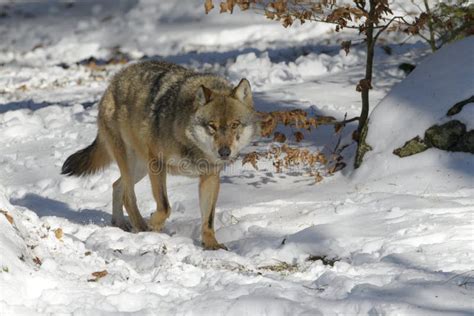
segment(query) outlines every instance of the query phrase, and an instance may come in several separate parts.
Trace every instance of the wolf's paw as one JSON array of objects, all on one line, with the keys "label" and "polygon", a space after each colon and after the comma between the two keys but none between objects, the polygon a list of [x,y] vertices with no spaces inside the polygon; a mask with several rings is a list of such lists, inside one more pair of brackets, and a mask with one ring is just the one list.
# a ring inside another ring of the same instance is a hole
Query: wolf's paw
[{"label": "wolf's paw", "polygon": [[154,212],[151,216],[148,224],[151,230],[156,232],[160,232],[164,226],[165,222],[169,215],[169,212],[157,211],[158,212]]},{"label": "wolf's paw", "polygon": [[207,245],[203,243],[203,246],[204,250],[217,250],[222,249],[228,251],[228,249],[225,245],[215,242],[217,243],[207,244]]},{"label": "wolf's paw", "polygon": [[112,219],[111,224],[113,225],[111,226],[117,227],[127,232],[131,232],[132,231],[132,227],[130,223],[124,219],[120,221]]},{"label": "wolf's paw", "polygon": [[164,222],[160,223],[154,223],[150,221],[149,224],[150,230],[154,232],[161,232],[161,230],[162,230],[164,226]]},{"label": "wolf's paw", "polygon": [[137,227],[132,227],[132,232],[136,233],[143,232],[151,231],[151,229],[147,223],[143,220],[144,221],[141,221]]},{"label": "wolf's paw", "polygon": [[218,241],[216,240],[214,232],[206,231],[208,232],[203,232],[202,239],[202,244],[204,249],[207,250],[217,250],[219,249],[228,250],[227,247],[222,244],[218,243]]}]

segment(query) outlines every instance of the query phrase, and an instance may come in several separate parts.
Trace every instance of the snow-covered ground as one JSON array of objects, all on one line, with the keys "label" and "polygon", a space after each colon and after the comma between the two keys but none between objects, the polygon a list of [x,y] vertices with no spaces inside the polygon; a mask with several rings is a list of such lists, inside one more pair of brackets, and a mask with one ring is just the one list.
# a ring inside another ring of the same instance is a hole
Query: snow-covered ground
[{"label": "snow-covered ground", "polygon": [[[357,45],[348,56],[339,51],[338,42],[350,33],[335,34],[328,26],[308,23],[288,29],[254,14],[219,15],[216,10],[205,17],[201,1],[77,1],[73,6],[61,1],[0,1],[0,29],[0,210],[9,216],[0,215],[0,315],[62,314],[215,315],[468,315],[474,313],[474,187],[474,159],[471,154],[449,153],[435,149],[402,160],[390,153],[431,124],[443,122],[444,108],[473,94],[474,78],[468,53],[474,49],[472,37],[425,59],[413,74],[387,94],[406,75],[397,68],[401,62],[419,63],[428,52],[425,46],[409,41],[404,47],[388,41],[392,56],[377,48],[374,91],[370,93],[374,105],[383,100],[372,115],[368,140],[374,148],[361,169],[354,173],[350,167],[316,185],[312,178],[300,172],[275,173],[271,163],[263,163],[257,171],[238,162],[223,174],[216,218],[217,238],[228,246],[229,251],[203,251],[200,245],[200,226],[196,179],[170,177],[168,185],[173,212],[162,233],[127,233],[111,226],[111,183],[119,176],[116,166],[90,178],[65,178],[58,173],[66,157],[92,141],[96,132],[97,103],[110,78],[122,65],[95,68],[76,64],[91,56],[104,61],[117,49],[133,58],[153,56],[203,70],[218,72],[235,82],[246,76],[253,85],[257,109],[265,111],[299,107],[318,114],[353,117],[360,109],[359,94],[353,88],[364,72],[364,53]],[[337,139],[331,128],[322,128],[307,136],[306,144],[314,147],[334,146]],[[146,217],[155,207],[147,179],[137,185],[138,206]],[[253,147],[264,148],[268,142],[259,142]],[[353,124],[344,131],[348,140]],[[353,150],[350,146],[346,159],[350,160]]]}]

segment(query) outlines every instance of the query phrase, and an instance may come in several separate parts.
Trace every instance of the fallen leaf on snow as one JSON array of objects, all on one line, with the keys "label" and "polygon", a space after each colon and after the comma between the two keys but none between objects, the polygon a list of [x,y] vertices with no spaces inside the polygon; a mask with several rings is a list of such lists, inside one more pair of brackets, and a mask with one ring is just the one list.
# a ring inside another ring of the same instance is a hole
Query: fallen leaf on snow
[{"label": "fallen leaf on snow", "polygon": [[7,211],[3,210],[0,209],[0,213],[1,213],[5,216],[9,223],[13,225],[14,220],[13,219],[13,218]]},{"label": "fallen leaf on snow", "polygon": [[100,279],[108,275],[108,271],[107,270],[103,270],[101,271],[93,272],[92,275],[95,278],[93,279],[89,279],[88,282],[96,282]]},{"label": "fallen leaf on snow", "polygon": [[54,232],[57,239],[60,239],[58,240],[62,239],[63,235],[63,230],[61,228],[57,228]]}]

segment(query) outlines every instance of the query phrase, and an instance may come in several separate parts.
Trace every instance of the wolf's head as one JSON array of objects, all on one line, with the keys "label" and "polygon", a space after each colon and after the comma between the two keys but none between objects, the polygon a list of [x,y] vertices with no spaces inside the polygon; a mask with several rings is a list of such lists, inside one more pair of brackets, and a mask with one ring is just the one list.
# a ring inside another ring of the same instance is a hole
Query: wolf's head
[{"label": "wolf's head", "polygon": [[246,79],[242,79],[238,85],[229,93],[225,93],[212,90],[204,86],[200,86],[197,90],[195,95],[194,106],[195,111],[187,135],[213,162],[222,162],[231,161],[236,158],[241,149],[250,143],[251,139],[256,135],[258,128],[256,121],[251,89],[249,83]]}]

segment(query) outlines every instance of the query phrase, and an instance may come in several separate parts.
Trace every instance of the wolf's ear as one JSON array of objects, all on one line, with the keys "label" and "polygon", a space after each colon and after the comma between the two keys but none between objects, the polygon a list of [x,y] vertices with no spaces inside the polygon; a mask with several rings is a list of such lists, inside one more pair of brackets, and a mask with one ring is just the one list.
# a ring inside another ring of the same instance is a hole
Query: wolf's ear
[{"label": "wolf's ear", "polygon": [[212,92],[211,90],[206,87],[202,85],[197,89],[195,96],[195,101],[198,106],[201,106],[209,102],[211,98]]},{"label": "wolf's ear", "polygon": [[246,79],[244,77],[234,89],[232,93],[232,96],[250,107],[253,107],[253,102],[251,89],[249,81]]}]

